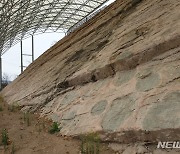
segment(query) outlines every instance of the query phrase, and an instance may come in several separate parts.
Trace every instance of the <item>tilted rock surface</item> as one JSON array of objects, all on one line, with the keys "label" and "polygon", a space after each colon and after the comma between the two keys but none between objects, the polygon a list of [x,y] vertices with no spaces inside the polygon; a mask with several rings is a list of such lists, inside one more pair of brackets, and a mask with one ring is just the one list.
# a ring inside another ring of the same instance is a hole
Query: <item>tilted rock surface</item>
[{"label": "tilted rock surface", "polygon": [[138,141],[148,141],[152,142],[162,140],[178,140],[180,136],[180,0],[118,0],[109,6],[77,30],[65,37],[43,54],[34,62],[12,83],[4,89],[1,93],[9,104],[16,103],[23,107],[22,110],[34,112],[37,111],[43,116],[45,116],[61,123],[62,128],[61,133],[68,135],[75,135],[95,131],[99,132],[104,140],[128,143]]}]

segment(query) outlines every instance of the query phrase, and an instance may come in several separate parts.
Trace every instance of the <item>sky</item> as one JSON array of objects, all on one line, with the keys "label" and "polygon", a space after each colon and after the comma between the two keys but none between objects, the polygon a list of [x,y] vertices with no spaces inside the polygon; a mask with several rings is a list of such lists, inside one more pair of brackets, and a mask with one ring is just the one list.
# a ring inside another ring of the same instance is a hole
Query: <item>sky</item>
[{"label": "sky", "polygon": [[[21,52],[20,43],[17,44],[9,49],[2,57],[2,72],[4,76],[9,75],[7,76],[11,79],[9,80],[14,80],[21,72]],[[53,45],[59,40],[63,38],[66,35],[63,33],[42,33],[44,34],[35,35],[34,38],[34,58],[36,59],[43,53]],[[23,50],[23,54],[31,54],[32,52],[32,47],[31,37],[22,41]],[[32,57],[28,56],[23,56],[23,64],[24,66],[28,66],[32,61]]]},{"label": "sky", "polygon": [[[3,76],[8,76],[9,80],[14,80],[21,72],[21,56],[20,51],[21,53],[20,43],[17,43],[17,44],[10,48],[6,53],[2,55],[2,70]],[[58,41],[64,37],[66,35],[63,33],[42,33],[44,34],[35,35],[34,38],[34,58],[36,59],[48,49]],[[23,47],[23,54],[31,54],[32,50],[31,45],[32,47],[31,37],[22,41]],[[30,56],[23,56],[23,62],[24,66],[28,66],[32,61]],[[104,5],[108,5],[114,1],[115,0],[111,0]]]}]

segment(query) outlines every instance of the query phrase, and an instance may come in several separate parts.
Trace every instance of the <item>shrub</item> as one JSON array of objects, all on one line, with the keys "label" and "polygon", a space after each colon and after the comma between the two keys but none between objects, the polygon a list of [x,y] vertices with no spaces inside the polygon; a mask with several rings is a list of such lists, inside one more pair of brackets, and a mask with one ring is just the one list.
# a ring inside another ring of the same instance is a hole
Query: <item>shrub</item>
[{"label": "shrub", "polygon": [[80,148],[81,154],[99,154],[100,139],[97,133],[92,133],[85,135],[81,135],[80,138],[81,142],[81,146]]},{"label": "shrub", "polygon": [[15,102],[13,104],[8,106],[8,110],[11,112],[15,112],[19,110],[20,110],[20,106]]},{"label": "shrub", "polygon": [[1,132],[2,138],[2,143],[4,146],[8,145],[8,139],[9,141],[8,133],[6,129],[3,129],[2,134]]},{"label": "shrub", "polygon": [[11,112],[14,112],[15,110],[14,105],[10,105],[12,106],[8,106],[8,110]]},{"label": "shrub", "polygon": [[24,119],[23,117],[24,121],[25,122],[27,123],[27,126],[30,126],[31,125],[30,118],[30,114],[27,112],[24,113]]},{"label": "shrub", "polygon": [[15,150],[16,152],[15,147],[14,142],[12,145],[11,154],[15,154]]},{"label": "shrub", "polygon": [[60,125],[56,122],[53,122],[53,123],[50,129],[49,128],[49,133],[52,134],[53,134],[60,131],[61,129],[62,128],[58,126]]}]

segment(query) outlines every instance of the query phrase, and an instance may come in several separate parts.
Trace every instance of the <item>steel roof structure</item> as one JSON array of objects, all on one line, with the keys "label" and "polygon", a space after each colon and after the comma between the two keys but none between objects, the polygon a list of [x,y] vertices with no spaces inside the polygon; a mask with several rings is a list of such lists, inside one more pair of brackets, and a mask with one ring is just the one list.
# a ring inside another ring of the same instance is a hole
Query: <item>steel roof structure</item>
[{"label": "steel roof structure", "polygon": [[39,33],[43,33],[51,31],[51,32],[66,31],[81,20],[91,13],[103,4],[109,0],[0,0],[0,55],[2,55],[12,46],[19,42],[23,39],[35,34]]}]

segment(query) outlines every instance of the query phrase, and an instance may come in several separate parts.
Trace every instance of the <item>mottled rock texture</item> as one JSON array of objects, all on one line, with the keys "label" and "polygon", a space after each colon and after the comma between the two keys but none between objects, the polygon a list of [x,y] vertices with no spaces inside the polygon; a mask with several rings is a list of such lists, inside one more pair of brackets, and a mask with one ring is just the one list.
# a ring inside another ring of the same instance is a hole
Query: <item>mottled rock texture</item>
[{"label": "mottled rock texture", "polygon": [[5,99],[10,104],[17,103],[23,107],[23,109],[33,112],[37,111],[43,116],[50,118],[61,123],[62,129],[61,134],[74,135],[95,131],[102,133],[102,138],[106,140],[128,143],[128,142],[143,141],[174,140],[179,139],[180,135],[180,0],[118,0],[104,10],[77,30],[64,38],[48,50],[34,62],[12,83],[1,92]]}]

